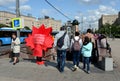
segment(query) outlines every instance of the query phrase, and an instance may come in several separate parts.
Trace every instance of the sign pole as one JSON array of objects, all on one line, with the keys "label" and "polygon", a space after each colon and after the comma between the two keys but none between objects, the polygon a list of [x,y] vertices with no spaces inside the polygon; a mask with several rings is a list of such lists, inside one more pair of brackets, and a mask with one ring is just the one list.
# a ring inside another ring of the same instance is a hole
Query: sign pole
[{"label": "sign pole", "polygon": [[[19,0],[16,0],[16,17],[20,17],[20,13],[19,4]],[[21,30],[17,29],[17,37],[21,38],[20,37],[20,31]]]}]

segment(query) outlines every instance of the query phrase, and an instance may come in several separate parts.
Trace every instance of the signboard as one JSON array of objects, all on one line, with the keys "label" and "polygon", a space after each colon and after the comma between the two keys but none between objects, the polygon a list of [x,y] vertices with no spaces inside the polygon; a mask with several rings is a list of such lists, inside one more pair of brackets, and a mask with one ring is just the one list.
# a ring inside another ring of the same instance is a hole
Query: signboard
[{"label": "signboard", "polygon": [[18,29],[22,28],[22,22],[21,18],[13,18],[12,21],[12,26],[14,29]]}]

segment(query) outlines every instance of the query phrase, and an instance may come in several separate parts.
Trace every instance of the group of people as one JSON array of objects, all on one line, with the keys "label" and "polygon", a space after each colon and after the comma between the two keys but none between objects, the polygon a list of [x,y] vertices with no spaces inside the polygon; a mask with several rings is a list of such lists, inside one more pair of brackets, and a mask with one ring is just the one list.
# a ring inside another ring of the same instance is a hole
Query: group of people
[{"label": "group of people", "polygon": [[103,34],[99,36],[95,34],[93,34],[91,29],[88,29],[86,34],[82,35],[79,34],[79,32],[75,32],[75,33],[70,39],[67,33],[65,33],[67,32],[61,29],[61,30],[57,35],[56,33],[54,44],[54,48],[56,49],[57,53],[57,68],[58,68],[60,72],[64,72],[64,71],[66,56],[67,51],[69,51],[71,55],[72,52],[73,62],[73,71],[76,71],[79,67],[79,63],[81,59],[79,58],[82,58],[83,66],[83,70],[89,74],[90,72],[90,64],[93,63],[97,63],[99,59],[98,48],[98,44],[97,46],[98,42],[96,41],[99,41],[100,48],[102,48],[106,50],[108,50],[110,58],[111,56],[112,58],[111,52],[111,48],[108,42],[107,41],[107,37],[104,35]]},{"label": "group of people", "polygon": [[[82,56],[83,68],[83,70],[89,74],[90,72],[90,65],[92,56],[95,56],[92,54],[96,53],[94,51],[96,48],[96,44],[95,40],[97,39],[101,40],[106,37],[97,38],[99,37],[96,37],[93,33],[92,35],[92,30],[90,29],[88,29],[86,34],[82,36],[78,33],[80,32],[75,32],[75,34],[70,38],[66,31],[61,29],[61,31],[57,34],[55,36],[53,48],[56,50],[57,54],[57,68],[58,68],[60,72],[64,72],[65,63],[66,59],[66,54],[68,50],[71,54],[72,52],[73,58],[73,71],[75,71],[79,68],[80,56]],[[13,66],[14,65],[19,62],[19,59],[18,58],[20,54],[20,40],[14,33],[12,36],[11,51],[12,49],[12,57],[11,62],[13,62]],[[109,47],[109,52],[111,52],[111,50]]]},{"label": "group of people", "polygon": [[[66,56],[67,51],[70,51],[73,55],[73,63],[74,67],[73,71],[76,71],[79,67],[79,63],[81,54],[82,54],[83,60],[83,70],[87,72],[88,73],[90,73],[90,59],[92,55],[92,50],[93,50],[95,46],[93,45],[95,45],[94,42],[95,44],[94,35],[90,32],[92,32],[91,29],[88,29],[86,34],[82,37],[80,36],[79,32],[75,32],[75,35],[70,39],[67,33],[63,30],[61,30],[57,35],[56,33],[54,44],[54,48],[56,49],[57,53],[57,64],[58,64],[57,66],[60,72],[64,72],[64,71]],[[62,46],[59,46],[60,45]]]}]

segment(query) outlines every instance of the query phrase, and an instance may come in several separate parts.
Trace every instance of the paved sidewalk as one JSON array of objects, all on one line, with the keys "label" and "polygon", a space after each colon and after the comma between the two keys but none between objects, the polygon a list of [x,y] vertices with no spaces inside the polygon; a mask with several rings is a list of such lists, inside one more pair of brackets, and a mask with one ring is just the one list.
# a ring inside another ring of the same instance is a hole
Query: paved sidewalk
[{"label": "paved sidewalk", "polygon": [[[13,67],[12,63],[9,63],[9,59],[7,58],[3,58],[5,59],[0,59],[0,81],[120,81],[120,70],[119,72],[116,68],[114,71],[109,72],[105,72],[97,68],[92,65],[91,66],[91,74],[88,74],[83,71],[84,70],[79,69],[78,71],[74,72],[71,71],[72,64],[71,62],[67,62],[66,64],[65,71],[64,73],[61,73],[55,68],[56,64],[55,62],[49,62],[48,61],[47,66],[41,65],[37,65],[36,63],[32,63],[29,61],[24,60],[14,66]],[[82,64],[79,66],[82,67]]]},{"label": "paved sidewalk", "polygon": [[109,44],[110,43],[112,50],[112,55],[115,62],[116,65],[117,63],[117,67],[120,71],[120,49],[119,51],[120,45],[120,39],[114,39],[116,40],[108,39]]}]

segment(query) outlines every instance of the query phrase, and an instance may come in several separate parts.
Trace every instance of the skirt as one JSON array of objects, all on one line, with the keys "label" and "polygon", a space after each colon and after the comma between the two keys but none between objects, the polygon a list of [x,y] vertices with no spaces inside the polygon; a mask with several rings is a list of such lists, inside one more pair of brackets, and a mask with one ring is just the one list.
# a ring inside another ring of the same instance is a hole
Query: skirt
[{"label": "skirt", "polygon": [[19,57],[20,55],[20,53],[13,53],[13,57]]}]

